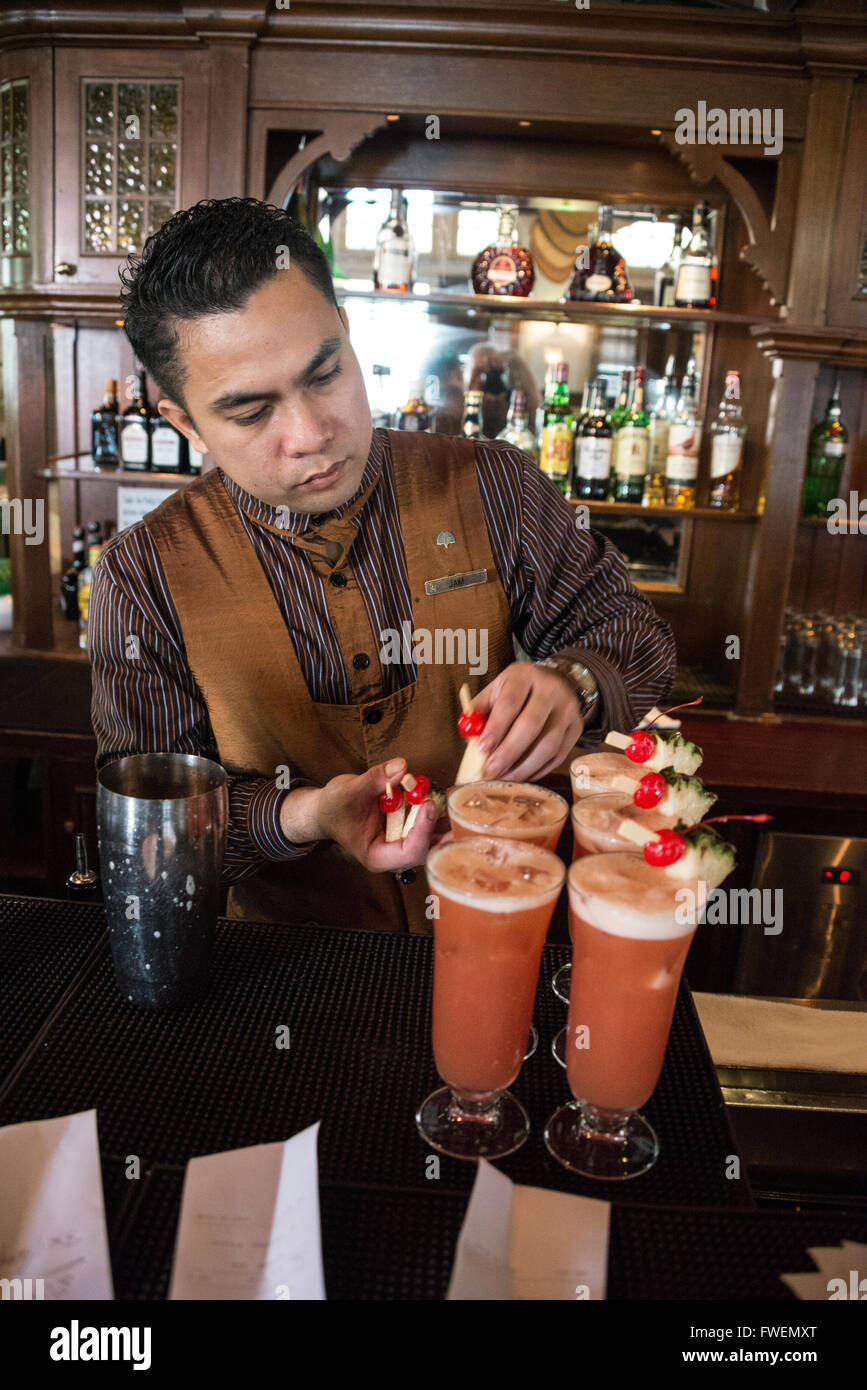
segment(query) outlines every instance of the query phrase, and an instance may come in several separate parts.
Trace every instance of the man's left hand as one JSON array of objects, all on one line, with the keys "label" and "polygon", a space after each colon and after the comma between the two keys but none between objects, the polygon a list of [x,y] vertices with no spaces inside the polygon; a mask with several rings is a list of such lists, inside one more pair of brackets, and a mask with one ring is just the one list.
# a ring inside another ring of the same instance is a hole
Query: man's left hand
[{"label": "man's left hand", "polygon": [[577,696],[567,680],[551,668],[537,666],[530,662],[516,662],[506,668],[472,700],[472,707],[486,714],[486,725],[480,737],[480,748],[489,754],[484,769],[484,778],[517,781],[539,780],[561,764],[577,742],[584,727]]}]

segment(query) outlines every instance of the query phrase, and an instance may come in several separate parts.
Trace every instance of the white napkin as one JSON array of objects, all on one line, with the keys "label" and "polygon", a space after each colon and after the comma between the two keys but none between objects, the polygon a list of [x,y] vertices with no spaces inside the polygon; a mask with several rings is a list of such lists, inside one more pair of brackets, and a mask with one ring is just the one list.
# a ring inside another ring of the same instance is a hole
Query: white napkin
[{"label": "white napkin", "polygon": [[714,1064],[734,1066],[763,1066],[775,1068],[867,1073],[867,1011],[826,1010],[785,1002],[773,1002],[741,996],[695,993],[693,997]]},{"label": "white napkin", "polygon": [[563,1192],[517,1185],[482,1159],[457,1245],[455,1263],[446,1300],[459,1301],[602,1300],[606,1297],[610,1203]]}]

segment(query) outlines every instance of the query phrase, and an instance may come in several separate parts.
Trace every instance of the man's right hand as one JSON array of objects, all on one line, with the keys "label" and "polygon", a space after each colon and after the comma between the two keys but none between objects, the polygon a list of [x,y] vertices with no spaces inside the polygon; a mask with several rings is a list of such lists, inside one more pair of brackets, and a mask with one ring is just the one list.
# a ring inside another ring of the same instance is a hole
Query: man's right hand
[{"label": "man's right hand", "polygon": [[371,872],[397,872],[424,863],[439,813],[433,803],[424,803],[406,840],[386,843],[384,816],[379,805],[379,795],[385,791],[387,780],[396,786],[407,772],[407,762],[401,758],[394,758],[359,775],[341,774],[319,788],[302,788],[287,794],[280,807],[280,825],[286,838],[299,844],[314,840],[331,840],[339,844],[349,856]]}]

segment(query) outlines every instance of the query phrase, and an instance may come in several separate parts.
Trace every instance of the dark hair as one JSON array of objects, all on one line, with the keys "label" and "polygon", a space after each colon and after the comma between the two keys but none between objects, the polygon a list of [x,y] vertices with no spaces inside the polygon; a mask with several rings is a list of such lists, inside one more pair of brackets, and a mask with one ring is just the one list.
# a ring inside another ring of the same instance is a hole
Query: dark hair
[{"label": "dark hair", "polygon": [[205,315],[242,309],[252,293],[280,270],[280,261],[299,266],[326,298],[337,307],[330,270],[326,256],[304,227],[283,209],[252,198],[207,199],[176,213],[146,241],[141,255],[131,256],[120,274],[125,315],[124,328],[136,356],[167,396],[186,408],[183,391],[186,375],[178,356],[178,321],[194,319]]}]

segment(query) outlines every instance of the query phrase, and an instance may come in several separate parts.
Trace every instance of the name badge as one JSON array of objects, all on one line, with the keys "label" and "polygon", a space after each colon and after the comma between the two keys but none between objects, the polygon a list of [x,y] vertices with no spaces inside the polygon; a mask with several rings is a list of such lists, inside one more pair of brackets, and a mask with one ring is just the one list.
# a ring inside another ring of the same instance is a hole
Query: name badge
[{"label": "name badge", "polygon": [[482,584],[487,582],[487,569],[482,569],[439,578],[425,582],[425,593],[430,596],[453,590]]}]

